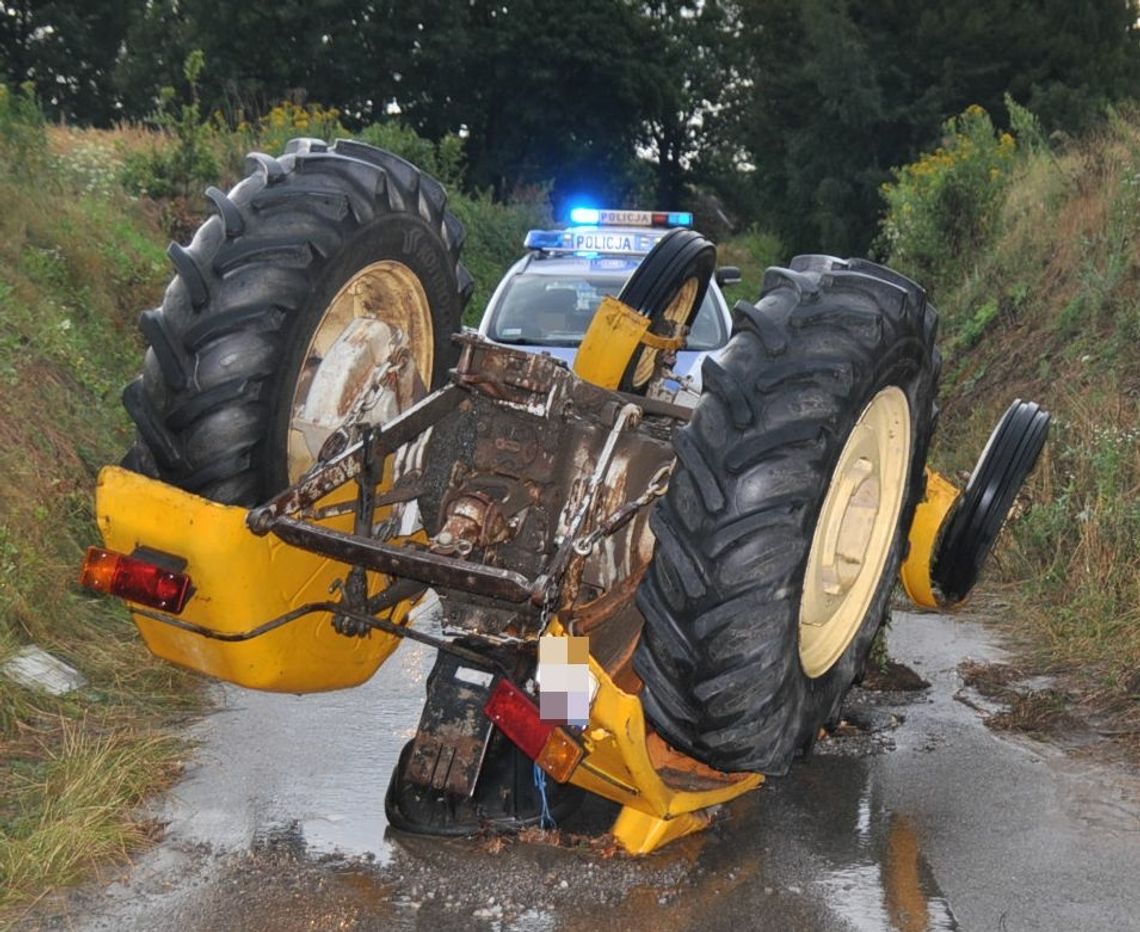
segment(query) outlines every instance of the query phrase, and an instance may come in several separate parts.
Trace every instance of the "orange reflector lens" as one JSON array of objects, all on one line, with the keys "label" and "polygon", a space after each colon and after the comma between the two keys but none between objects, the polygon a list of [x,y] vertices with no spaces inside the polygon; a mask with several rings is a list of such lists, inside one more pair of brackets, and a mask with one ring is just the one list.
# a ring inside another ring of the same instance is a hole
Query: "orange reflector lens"
[{"label": "orange reflector lens", "polygon": [[539,757],[551,733],[556,727],[554,723],[542,721],[538,707],[522,690],[506,679],[499,679],[494,688],[484,708],[489,719],[529,757],[533,760]]},{"label": "orange reflector lens", "polygon": [[535,762],[558,783],[566,783],[584,755],[584,749],[564,729],[556,727],[551,733]]},{"label": "orange reflector lens", "polygon": [[175,614],[182,612],[190,594],[191,580],[188,575],[170,570],[149,562],[101,548],[89,547],[80,578],[80,584],[92,589]]}]

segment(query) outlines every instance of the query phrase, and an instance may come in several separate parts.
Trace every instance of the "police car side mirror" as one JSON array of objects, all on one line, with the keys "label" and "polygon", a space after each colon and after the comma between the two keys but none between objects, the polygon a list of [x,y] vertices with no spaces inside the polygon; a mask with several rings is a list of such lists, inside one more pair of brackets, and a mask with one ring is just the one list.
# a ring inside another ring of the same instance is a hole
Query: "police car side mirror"
[{"label": "police car side mirror", "polygon": [[742,276],[739,267],[733,266],[721,266],[716,269],[715,278],[718,285],[722,286],[736,284],[742,281]]}]

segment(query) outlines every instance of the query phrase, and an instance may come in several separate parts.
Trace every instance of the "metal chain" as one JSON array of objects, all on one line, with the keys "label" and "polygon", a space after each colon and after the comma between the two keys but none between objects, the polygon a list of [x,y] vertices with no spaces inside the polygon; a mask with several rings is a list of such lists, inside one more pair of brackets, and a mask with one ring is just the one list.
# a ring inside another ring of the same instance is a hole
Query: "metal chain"
[{"label": "metal chain", "polygon": [[404,360],[399,354],[394,354],[395,358],[388,359],[372,373],[369,386],[357,396],[339,429],[350,430],[363,421],[365,417],[378,403],[384,392],[391,389],[387,384],[392,373],[402,370]]},{"label": "metal chain", "polygon": [[631,519],[635,513],[663,495],[667,490],[673,467],[672,462],[657,471],[651,479],[644,492],[638,497],[627,502],[600,522],[592,532],[575,540],[574,549],[575,553],[584,557],[590,555],[601,539],[613,533]]}]

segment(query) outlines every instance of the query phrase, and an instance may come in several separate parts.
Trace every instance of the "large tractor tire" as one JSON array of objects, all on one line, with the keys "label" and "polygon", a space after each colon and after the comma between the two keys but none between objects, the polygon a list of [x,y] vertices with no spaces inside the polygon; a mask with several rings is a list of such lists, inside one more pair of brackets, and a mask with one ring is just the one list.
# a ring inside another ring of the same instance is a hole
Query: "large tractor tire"
[{"label": "large tractor tire", "polygon": [[256,153],[247,159],[248,176],[228,193],[208,189],[217,213],[202,225],[187,248],[172,243],[169,252],[177,272],[159,308],[143,312],[139,324],[149,344],[142,375],[124,390],[124,403],[138,428],[138,439],[123,464],[221,503],[258,505],[304,473],[344,422],[383,423],[443,381],[456,356],[451,340],[473,282],[458,259],[464,236],[462,224],[448,212],[442,185],[397,156],[358,142],[296,139],[279,159]]},{"label": "large tractor tire", "polygon": [[689,423],[675,435],[676,467],[668,491],[650,519],[657,541],[654,559],[636,598],[647,623],[635,657],[646,715],[666,740],[719,770],[783,774],[796,751],[811,744],[821,725],[837,717],[842,699],[863,665],[888,603],[904,552],[911,518],[921,496],[940,360],[934,344],[938,317],[918,286],[892,271],[865,261],[806,256],[793,261],[790,269],[769,269],[759,304],[737,304],[733,337],[720,359],[703,364],[703,393]]}]

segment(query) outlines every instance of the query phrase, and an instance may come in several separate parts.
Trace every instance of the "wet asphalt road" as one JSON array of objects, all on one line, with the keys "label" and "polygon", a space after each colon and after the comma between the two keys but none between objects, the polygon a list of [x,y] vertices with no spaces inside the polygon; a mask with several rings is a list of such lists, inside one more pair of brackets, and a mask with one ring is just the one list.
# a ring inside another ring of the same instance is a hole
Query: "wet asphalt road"
[{"label": "wet asphalt road", "polygon": [[[891,634],[891,653],[932,682],[924,693],[855,695],[854,717],[872,724],[871,732],[824,742],[818,752],[782,778],[727,806],[727,820],[645,859],[634,859],[590,847],[511,842],[500,850],[486,842],[407,837],[385,829],[382,798],[396,755],[416,724],[430,652],[407,643],[367,686],[344,693],[298,698],[224,689],[224,708],[195,728],[201,746],[183,781],[156,814],[169,825],[164,840],[119,881],[48,902],[21,923],[29,928],[100,930],[504,929],[919,930],[1140,930],[1140,780],[1045,746],[992,734],[972,705],[955,700],[963,687],[956,668],[963,659],[996,660],[1002,656],[983,627],[965,620],[899,614]],[[610,811],[598,805],[584,817],[603,829]]]}]

